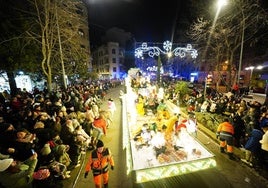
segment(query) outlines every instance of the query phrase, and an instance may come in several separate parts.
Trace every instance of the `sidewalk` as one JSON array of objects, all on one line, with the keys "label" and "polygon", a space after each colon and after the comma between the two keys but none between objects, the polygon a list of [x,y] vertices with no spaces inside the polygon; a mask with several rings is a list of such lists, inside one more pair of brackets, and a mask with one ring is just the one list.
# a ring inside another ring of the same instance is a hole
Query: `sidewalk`
[{"label": "sidewalk", "polygon": [[[126,159],[125,148],[123,148],[122,143],[123,138],[122,133],[121,115],[122,111],[121,107],[121,103],[119,99],[119,93],[120,89],[124,89],[120,87],[112,88],[107,93],[106,99],[102,100],[101,109],[106,110],[107,108],[107,98],[113,98],[117,108],[116,112],[113,118],[113,123],[107,131],[107,135],[102,138],[106,148],[107,146],[112,152],[115,163],[115,170],[109,170],[109,187],[114,188],[121,187],[132,188],[132,183],[131,178],[127,174],[126,163]],[[81,163],[81,167],[74,169],[71,173],[71,178],[63,181],[64,188],[91,188],[95,187],[93,180],[92,172],[90,172],[87,178],[84,178],[85,166],[88,160],[91,151],[87,151],[86,154],[82,156]]]},{"label": "sidewalk", "polygon": [[266,95],[265,94],[255,93],[251,93],[251,94],[244,96],[244,98],[243,99],[247,101],[257,101],[261,103],[262,105],[265,101]]}]

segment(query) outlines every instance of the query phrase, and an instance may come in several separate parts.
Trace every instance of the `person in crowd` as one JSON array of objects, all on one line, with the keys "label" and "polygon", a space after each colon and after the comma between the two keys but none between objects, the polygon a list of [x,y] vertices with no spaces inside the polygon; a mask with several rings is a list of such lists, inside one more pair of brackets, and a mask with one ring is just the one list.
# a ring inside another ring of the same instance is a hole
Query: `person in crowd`
[{"label": "person in crowd", "polygon": [[77,142],[77,138],[75,133],[74,130],[75,130],[74,128],[72,119],[68,119],[66,122],[66,124],[62,126],[61,134],[59,135],[61,140],[62,140],[64,144],[69,145],[70,148],[69,149],[68,153],[72,161],[71,166],[75,168],[76,167],[80,166],[80,164],[79,160],[81,156],[81,152],[80,154],[81,148],[81,143]]},{"label": "person in crowd", "polygon": [[66,166],[67,169],[69,167],[71,163],[71,159],[68,153],[69,147],[68,145],[60,144],[62,145],[58,145],[55,153],[55,160],[60,163]]},{"label": "person in crowd", "polygon": [[82,151],[85,151],[88,147],[89,149],[89,147],[91,143],[91,138],[85,131],[82,127],[83,126],[79,125],[75,128],[74,134],[75,132],[78,143],[79,142],[81,142],[82,147]]},{"label": "person in crowd", "polygon": [[35,142],[35,148],[37,151],[41,149],[41,147],[49,141],[51,137],[52,131],[52,129],[48,128],[46,128],[44,123],[41,121],[39,121],[35,123],[34,128],[32,132],[32,133],[36,135],[36,138],[38,138],[38,142]]},{"label": "person in crowd", "polygon": [[34,142],[38,142],[38,139],[37,139],[35,134],[30,133],[27,129],[22,128],[22,129],[17,130],[16,136],[17,135],[14,145],[14,147],[15,151],[13,155],[16,160],[23,161],[30,157],[30,156],[37,151],[35,151],[36,149],[35,147],[36,143]]},{"label": "person in crowd", "polygon": [[264,133],[261,140],[259,141],[261,145],[263,160],[264,164],[262,164],[264,168],[264,169],[268,170],[268,123],[263,123],[262,125],[261,123],[261,128]]},{"label": "person in crowd", "polygon": [[235,83],[232,88],[232,93],[236,96],[240,95],[239,94],[239,85],[236,83]]},{"label": "person in crowd", "polygon": [[102,178],[103,180],[104,188],[108,188],[109,174],[109,165],[110,165],[112,170],[114,170],[115,163],[114,162],[112,154],[109,148],[104,147],[104,145],[103,141],[99,140],[98,141],[96,147],[98,149],[93,150],[90,154],[88,161],[86,165],[84,177],[87,178],[89,171],[91,171],[92,170],[95,187],[96,188],[101,188],[102,186]]},{"label": "person in crowd", "polygon": [[12,158],[11,158],[0,160],[0,184],[5,187],[8,188],[31,188],[33,179],[34,172],[37,164],[37,153],[33,153],[28,159],[23,162],[17,161]]},{"label": "person in crowd", "polygon": [[[66,162],[67,164],[71,164],[63,160],[57,158],[54,153],[52,153],[48,143],[43,148],[42,152],[40,153],[41,155],[42,160],[37,160],[40,161],[37,167],[38,171],[40,169],[49,169],[51,176],[52,176],[56,179],[67,179],[71,177],[69,173],[72,172],[67,170],[67,166],[63,163],[62,162]],[[58,161],[59,159],[61,162]]]},{"label": "person in crowd", "polygon": [[[262,154],[261,150],[261,146],[260,141],[262,139],[263,133],[259,125],[260,124],[255,124],[255,125],[250,135],[249,136],[247,141],[244,147],[245,151],[245,158],[241,158],[241,161],[252,167],[253,166],[260,166],[261,158],[262,158],[261,154]],[[266,122],[267,124],[268,122],[268,121]],[[266,126],[265,124],[264,126]]]},{"label": "person in crowd", "polygon": [[87,134],[90,135],[92,134],[92,125],[94,121],[95,117],[94,113],[93,113],[91,105],[87,105],[89,106],[85,106],[86,111],[85,111],[84,115],[85,113],[85,124],[84,128]]},{"label": "person in crowd", "polygon": [[93,102],[91,103],[93,114],[94,112],[94,117],[98,117],[99,115],[99,106],[95,103],[97,102]]},{"label": "person in crowd", "polygon": [[62,139],[64,143],[70,145],[73,140],[74,134],[74,130],[73,121],[70,119],[68,119],[65,124],[63,124],[61,129],[60,138]]},{"label": "person in crowd", "polygon": [[17,113],[21,110],[22,106],[22,102],[21,97],[19,94],[13,97],[12,98],[10,105],[11,108],[13,113]]},{"label": "person in crowd", "polygon": [[17,132],[13,125],[10,123],[2,122],[0,125],[0,151],[1,153],[10,155],[14,154],[15,151],[14,146],[15,141]]},{"label": "person in crowd", "polygon": [[112,98],[109,98],[108,101],[108,111],[110,112],[111,116],[110,115],[111,119],[112,119],[116,110],[116,106],[115,103]]},{"label": "person in crowd", "polygon": [[103,116],[106,122],[107,126],[108,129],[112,124],[113,122],[111,115],[111,113],[107,110],[99,110],[99,114]]},{"label": "person in crowd", "polygon": [[107,123],[105,119],[103,114],[100,114],[98,118],[94,119],[93,126],[93,132],[94,130],[96,131],[96,135],[93,134],[95,138],[95,140],[99,140],[103,134],[104,135],[106,136],[107,132]]},{"label": "person in crowd", "polygon": [[235,159],[233,155],[233,151],[234,137],[234,128],[233,126],[230,122],[228,118],[225,118],[223,122],[219,124],[218,128],[217,129],[216,135],[220,140],[220,151],[221,153],[225,153],[225,147],[227,147],[227,153],[229,157],[229,159],[233,160]]},{"label": "person in crowd", "polygon": [[245,144],[245,140],[244,140],[246,135],[245,134],[246,130],[245,123],[243,119],[243,115],[244,109],[243,107],[239,107],[239,108],[236,112],[231,115],[233,121],[234,131],[234,146],[239,148],[240,147]]},{"label": "person in crowd", "polygon": [[244,140],[247,140],[248,138],[248,134],[249,136],[252,131],[254,127],[254,126],[259,124],[259,119],[260,121],[261,114],[257,106],[254,106],[254,104],[251,104],[251,102],[247,105],[249,105],[247,112],[246,112],[244,117],[243,118],[244,122],[245,120],[245,135]]}]

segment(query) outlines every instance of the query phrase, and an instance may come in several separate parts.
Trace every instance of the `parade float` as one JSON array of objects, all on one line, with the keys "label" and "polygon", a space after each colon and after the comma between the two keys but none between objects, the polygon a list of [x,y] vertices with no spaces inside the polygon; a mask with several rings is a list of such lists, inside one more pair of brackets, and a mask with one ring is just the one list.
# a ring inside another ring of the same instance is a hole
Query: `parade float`
[{"label": "parade float", "polygon": [[[152,97],[150,94],[156,91],[156,88],[151,86],[139,88],[133,88],[132,78],[128,77],[125,82],[126,86],[126,90],[124,96],[122,97],[123,111],[123,140],[124,150],[126,148],[128,165],[128,173],[132,175],[135,183],[140,183],[165,178],[212,168],[216,166],[216,162],[213,154],[206,149],[196,138],[188,133],[187,129],[183,127],[175,130],[174,126],[183,120],[178,107],[168,101],[165,101],[166,108],[161,112],[154,113],[150,111],[145,112],[141,102],[141,98]],[[163,90],[157,88],[158,93],[155,93],[159,100],[163,99]]]}]

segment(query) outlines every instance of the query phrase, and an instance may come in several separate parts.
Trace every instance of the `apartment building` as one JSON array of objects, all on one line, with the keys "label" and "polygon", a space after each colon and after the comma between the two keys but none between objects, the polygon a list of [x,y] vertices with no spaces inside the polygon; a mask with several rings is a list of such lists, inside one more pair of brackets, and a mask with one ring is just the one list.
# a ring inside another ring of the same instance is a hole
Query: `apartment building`
[{"label": "apartment building", "polygon": [[94,51],[92,53],[92,58],[93,56],[92,63],[92,67],[94,71],[98,74],[100,80],[101,79],[121,79],[125,75],[125,71],[123,67],[125,56],[125,49],[120,47],[119,43],[115,42],[107,42],[107,43],[99,47]]}]

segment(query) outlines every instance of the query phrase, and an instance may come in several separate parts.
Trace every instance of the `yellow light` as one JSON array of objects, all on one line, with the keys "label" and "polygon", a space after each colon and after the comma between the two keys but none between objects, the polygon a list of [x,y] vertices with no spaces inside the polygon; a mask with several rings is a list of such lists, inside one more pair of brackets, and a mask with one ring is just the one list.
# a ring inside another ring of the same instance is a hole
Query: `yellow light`
[{"label": "yellow light", "polygon": [[218,7],[220,8],[225,5],[227,4],[227,0],[218,0]]},{"label": "yellow light", "polygon": [[172,52],[168,52],[167,54],[168,58],[172,57]]}]

